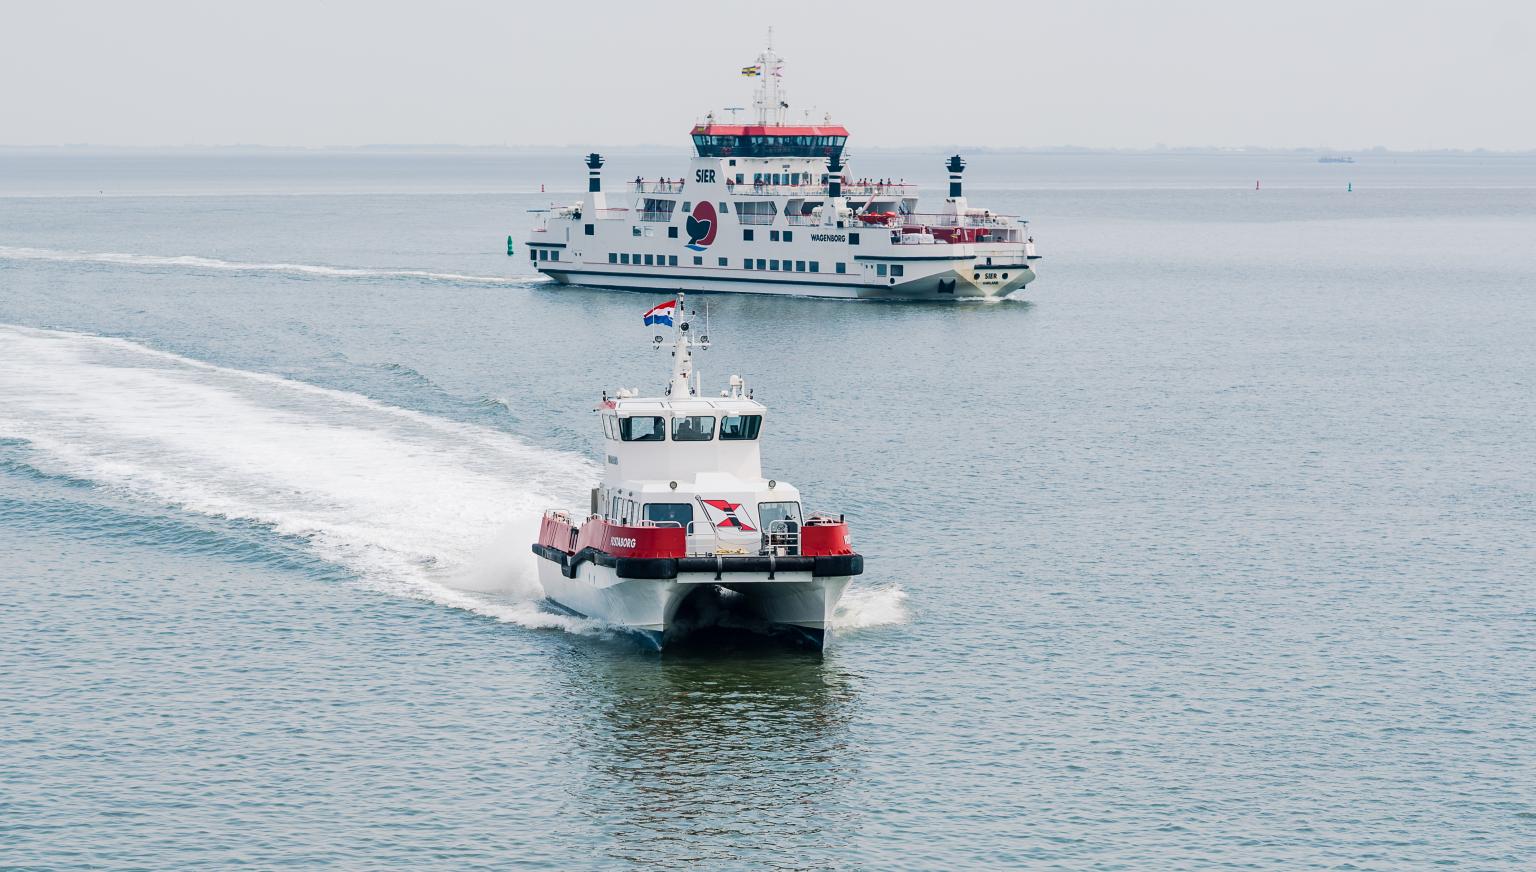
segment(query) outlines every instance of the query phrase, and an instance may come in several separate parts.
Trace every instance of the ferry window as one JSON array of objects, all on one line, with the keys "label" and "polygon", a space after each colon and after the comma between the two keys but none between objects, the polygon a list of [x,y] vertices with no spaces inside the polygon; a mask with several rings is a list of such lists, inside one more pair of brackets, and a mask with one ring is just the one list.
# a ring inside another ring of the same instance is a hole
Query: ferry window
[{"label": "ferry window", "polygon": [[784,242],[791,242],[793,239],[793,231],[785,230],[787,231],[783,231],[782,237]]},{"label": "ferry window", "polygon": [[860,244],[860,234],[857,232],[849,232],[849,245],[856,245]]},{"label": "ferry window", "polygon": [[[654,263],[653,255],[649,254],[644,254],[644,265],[653,265]],[[884,267],[882,264],[881,270],[881,274],[884,275]]]},{"label": "ferry window", "polygon": [[767,269],[765,263],[766,263],[765,259],[756,259],[756,269],[761,270]]},{"label": "ferry window", "polygon": [[722,419],[720,430],[720,440],[755,440],[758,436],[762,419],[760,415],[747,415],[743,416],[727,416]]},{"label": "ferry window", "polygon": [[878,264],[876,268],[877,275],[882,277],[887,275],[888,269],[886,264]]},{"label": "ferry window", "polygon": [[728,265],[728,259],[724,257],[718,257],[718,266],[724,267]]},{"label": "ferry window", "polygon": [[665,441],[665,422],[663,418],[654,416],[635,416],[619,418],[619,430],[621,441]]},{"label": "ferry window", "polygon": [[560,253],[558,250],[552,250],[550,253],[550,260],[554,261],[558,261]]},{"label": "ferry window", "polygon": [[779,261],[775,259],[769,261],[771,270],[779,270]]},{"label": "ferry window", "polygon": [[682,212],[687,213],[691,213],[691,202],[685,200],[682,205]]},{"label": "ferry window", "polygon": [[584,225],[584,234],[589,236],[593,236],[595,232],[594,225],[589,223]]},{"label": "ferry window", "polygon": [[749,258],[743,260],[743,268],[749,270],[753,269],[753,260]]},{"label": "ferry window", "polygon": [[779,241],[780,237],[780,232],[776,230],[770,230],[770,241]]},{"label": "ferry window", "polygon": [[846,273],[846,264],[842,262],[837,262],[835,265],[835,273],[842,274]]},{"label": "ferry window", "polygon": [[782,267],[783,271],[792,271],[793,266],[793,262],[787,259],[782,262],[783,266]]},{"label": "ferry window", "polygon": [[686,529],[693,521],[693,506],[689,503],[662,503],[660,504],[645,504],[644,509],[644,519],[654,522],[663,523],[674,523]]},{"label": "ferry window", "polygon": [[754,233],[753,229],[748,228],[743,230],[743,237],[744,241],[754,241]]},{"label": "ferry window", "polygon": [[795,267],[797,272],[802,272],[806,271],[806,262],[798,259],[795,263]]},{"label": "ferry window", "polygon": [[675,226],[668,226],[668,238],[678,238],[678,228]]},{"label": "ferry window", "polygon": [[608,257],[610,265],[618,262],[618,257],[617,253],[609,252]]},{"label": "ferry window", "polygon": [[[737,184],[744,184],[744,173],[735,173],[735,180]],[[735,160],[731,161],[731,165],[735,165]]]},{"label": "ferry window", "polygon": [[632,226],[632,236],[638,237],[642,235],[642,230],[637,226]]},{"label": "ferry window", "polygon": [[891,275],[899,277],[904,275],[904,265],[895,264],[891,266],[890,271]]},{"label": "ferry window", "polygon": [[673,419],[673,441],[709,441],[713,439],[715,420],[714,416],[681,416]]},{"label": "ferry window", "polygon": [[718,203],[718,214],[728,214],[729,211],[726,203],[722,201]]},{"label": "ferry window", "polygon": [[695,256],[691,259],[693,260],[693,264],[697,266],[702,264],[703,260],[701,256]]},{"label": "ferry window", "polygon": [[677,257],[674,255],[668,255],[668,266],[677,266]]},{"label": "ferry window", "polygon": [[536,256],[537,252],[533,249],[529,249],[529,253],[530,261],[536,261]]},{"label": "ferry window", "polygon": [[819,272],[819,262],[815,261],[811,261],[809,264],[809,271],[813,273]]},{"label": "ferry window", "polygon": [[603,418],[604,431],[607,438],[612,439],[618,439],[617,435],[616,420],[615,416],[609,415],[604,415]]},{"label": "ferry window", "polygon": [[[800,524],[800,508],[798,502],[790,501],[781,502],[764,502],[758,504],[759,520],[763,529],[769,532],[795,532]],[[776,522],[782,526],[775,527]]]}]

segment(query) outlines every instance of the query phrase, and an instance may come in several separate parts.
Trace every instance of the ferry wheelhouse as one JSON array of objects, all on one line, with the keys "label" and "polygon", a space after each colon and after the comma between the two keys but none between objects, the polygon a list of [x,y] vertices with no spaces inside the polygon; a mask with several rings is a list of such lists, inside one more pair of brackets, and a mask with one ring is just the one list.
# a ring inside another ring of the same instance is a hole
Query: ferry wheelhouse
[{"label": "ferry wheelhouse", "polygon": [[804,511],[799,491],[789,483],[763,477],[760,448],[767,411],[739,376],[733,376],[718,397],[705,396],[692,363],[692,348],[707,347],[707,336],[695,340],[684,314],[684,294],[648,313],[647,322],[677,323],[672,378],[663,396],[641,397],[630,389],[604,395],[597,409],[604,436],[604,473],[584,517],[563,509],[545,512],[534,551],[545,596],[558,608],[632,629],[660,650],[685,599],[702,593],[740,597],[748,610],[819,649],[826,643],[833,611],[852,578],[863,571],[863,558],[853,550],[843,516]]},{"label": "ferry wheelhouse", "polygon": [[748,69],[762,81],[755,95],[756,124],[721,123],[711,114],[691,131],[694,155],[683,178],[633,179],[610,196],[601,179],[602,155],[587,155],[588,191],[579,202],[543,210],[530,233],[525,247],[534,268],[560,283],[630,289],[661,289],[930,300],[1004,296],[1025,287],[1035,276],[1035,246],[1026,220],[971,206],[963,193],[964,160],[957,154],[947,160],[948,196],[930,212],[923,211],[914,185],[853,177],[846,170],[847,129],[828,118],[818,125],[786,125],[787,99],[780,86],[783,62],[769,47]]}]

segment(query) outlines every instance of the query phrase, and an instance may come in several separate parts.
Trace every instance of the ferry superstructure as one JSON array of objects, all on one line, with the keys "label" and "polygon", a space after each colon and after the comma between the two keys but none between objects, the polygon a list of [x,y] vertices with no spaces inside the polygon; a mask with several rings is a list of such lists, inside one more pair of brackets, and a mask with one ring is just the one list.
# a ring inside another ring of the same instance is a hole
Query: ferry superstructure
[{"label": "ferry superstructure", "polygon": [[633,179],[611,194],[603,189],[601,154],[587,155],[588,191],[579,202],[542,211],[525,246],[534,269],[562,284],[628,289],[766,293],[836,297],[936,300],[1001,297],[1023,288],[1036,277],[1034,264],[1038,259],[1027,221],[971,206],[963,193],[964,160],[957,154],[947,160],[948,194],[934,212],[922,212],[914,185],[849,177],[844,150],[849,131],[828,118],[818,125],[786,125],[787,98],[780,86],[783,63],[769,46],[743,74],[760,78],[754,101],[756,124],[719,123],[712,113],[692,130],[694,154],[682,179]]},{"label": "ferry superstructure", "polygon": [[694,338],[681,294],[646,313],[646,323],[676,324],[672,377],[663,395],[643,398],[630,389],[604,395],[597,410],[604,435],[603,475],[584,518],[563,510],[546,511],[533,549],[546,598],[561,609],[633,630],[661,650],[680,608],[691,595],[734,595],[760,617],[820,650],[825,644],[833,611],[852,578],[863,572],[863,558],[851,548],[848,525],[841,515],[804,512],[799,491],[791,484],[763,476],[760,445],[767,411],[741,377],[732,375],[718,397],[705,396],[692,362],[692,350],[708,346],[707,336]]}]

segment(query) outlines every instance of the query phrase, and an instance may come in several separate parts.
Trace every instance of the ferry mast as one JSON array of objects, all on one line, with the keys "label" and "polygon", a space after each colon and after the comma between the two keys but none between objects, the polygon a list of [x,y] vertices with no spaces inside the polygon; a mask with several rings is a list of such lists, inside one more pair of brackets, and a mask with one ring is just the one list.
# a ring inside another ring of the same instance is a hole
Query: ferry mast
[{"label": "ferry mast", "polygon": [[772,45],[772,30],[770,26],[766,48],[756,59],[760,82],[754,94],[754,105],[756,112],[758,125],[763,126],[771,125],[782,126],[788,109],[787,94],[781,87],[783,59],[774,52]]}]

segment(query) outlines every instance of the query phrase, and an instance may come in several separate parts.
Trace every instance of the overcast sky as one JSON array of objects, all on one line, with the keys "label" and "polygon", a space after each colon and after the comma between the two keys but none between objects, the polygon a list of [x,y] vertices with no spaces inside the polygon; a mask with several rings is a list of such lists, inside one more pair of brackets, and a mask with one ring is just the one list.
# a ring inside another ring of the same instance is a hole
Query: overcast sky
[{"label": "overcast sky", "polygon": [[860,147],[944,144],[1123,147],[1207,145],[1536,149],[1536,2],[1349,2],[1083,2],[826,2],[467,2],[334,2],[327,0],[75,2],[71,0],[0,0],[0,144],[204,145],[515,144],[548,145],[682,144],[690,124],[711,108],[749,104],[752,80],[740,77],[774,24],[792,106],[847,123]]}]

